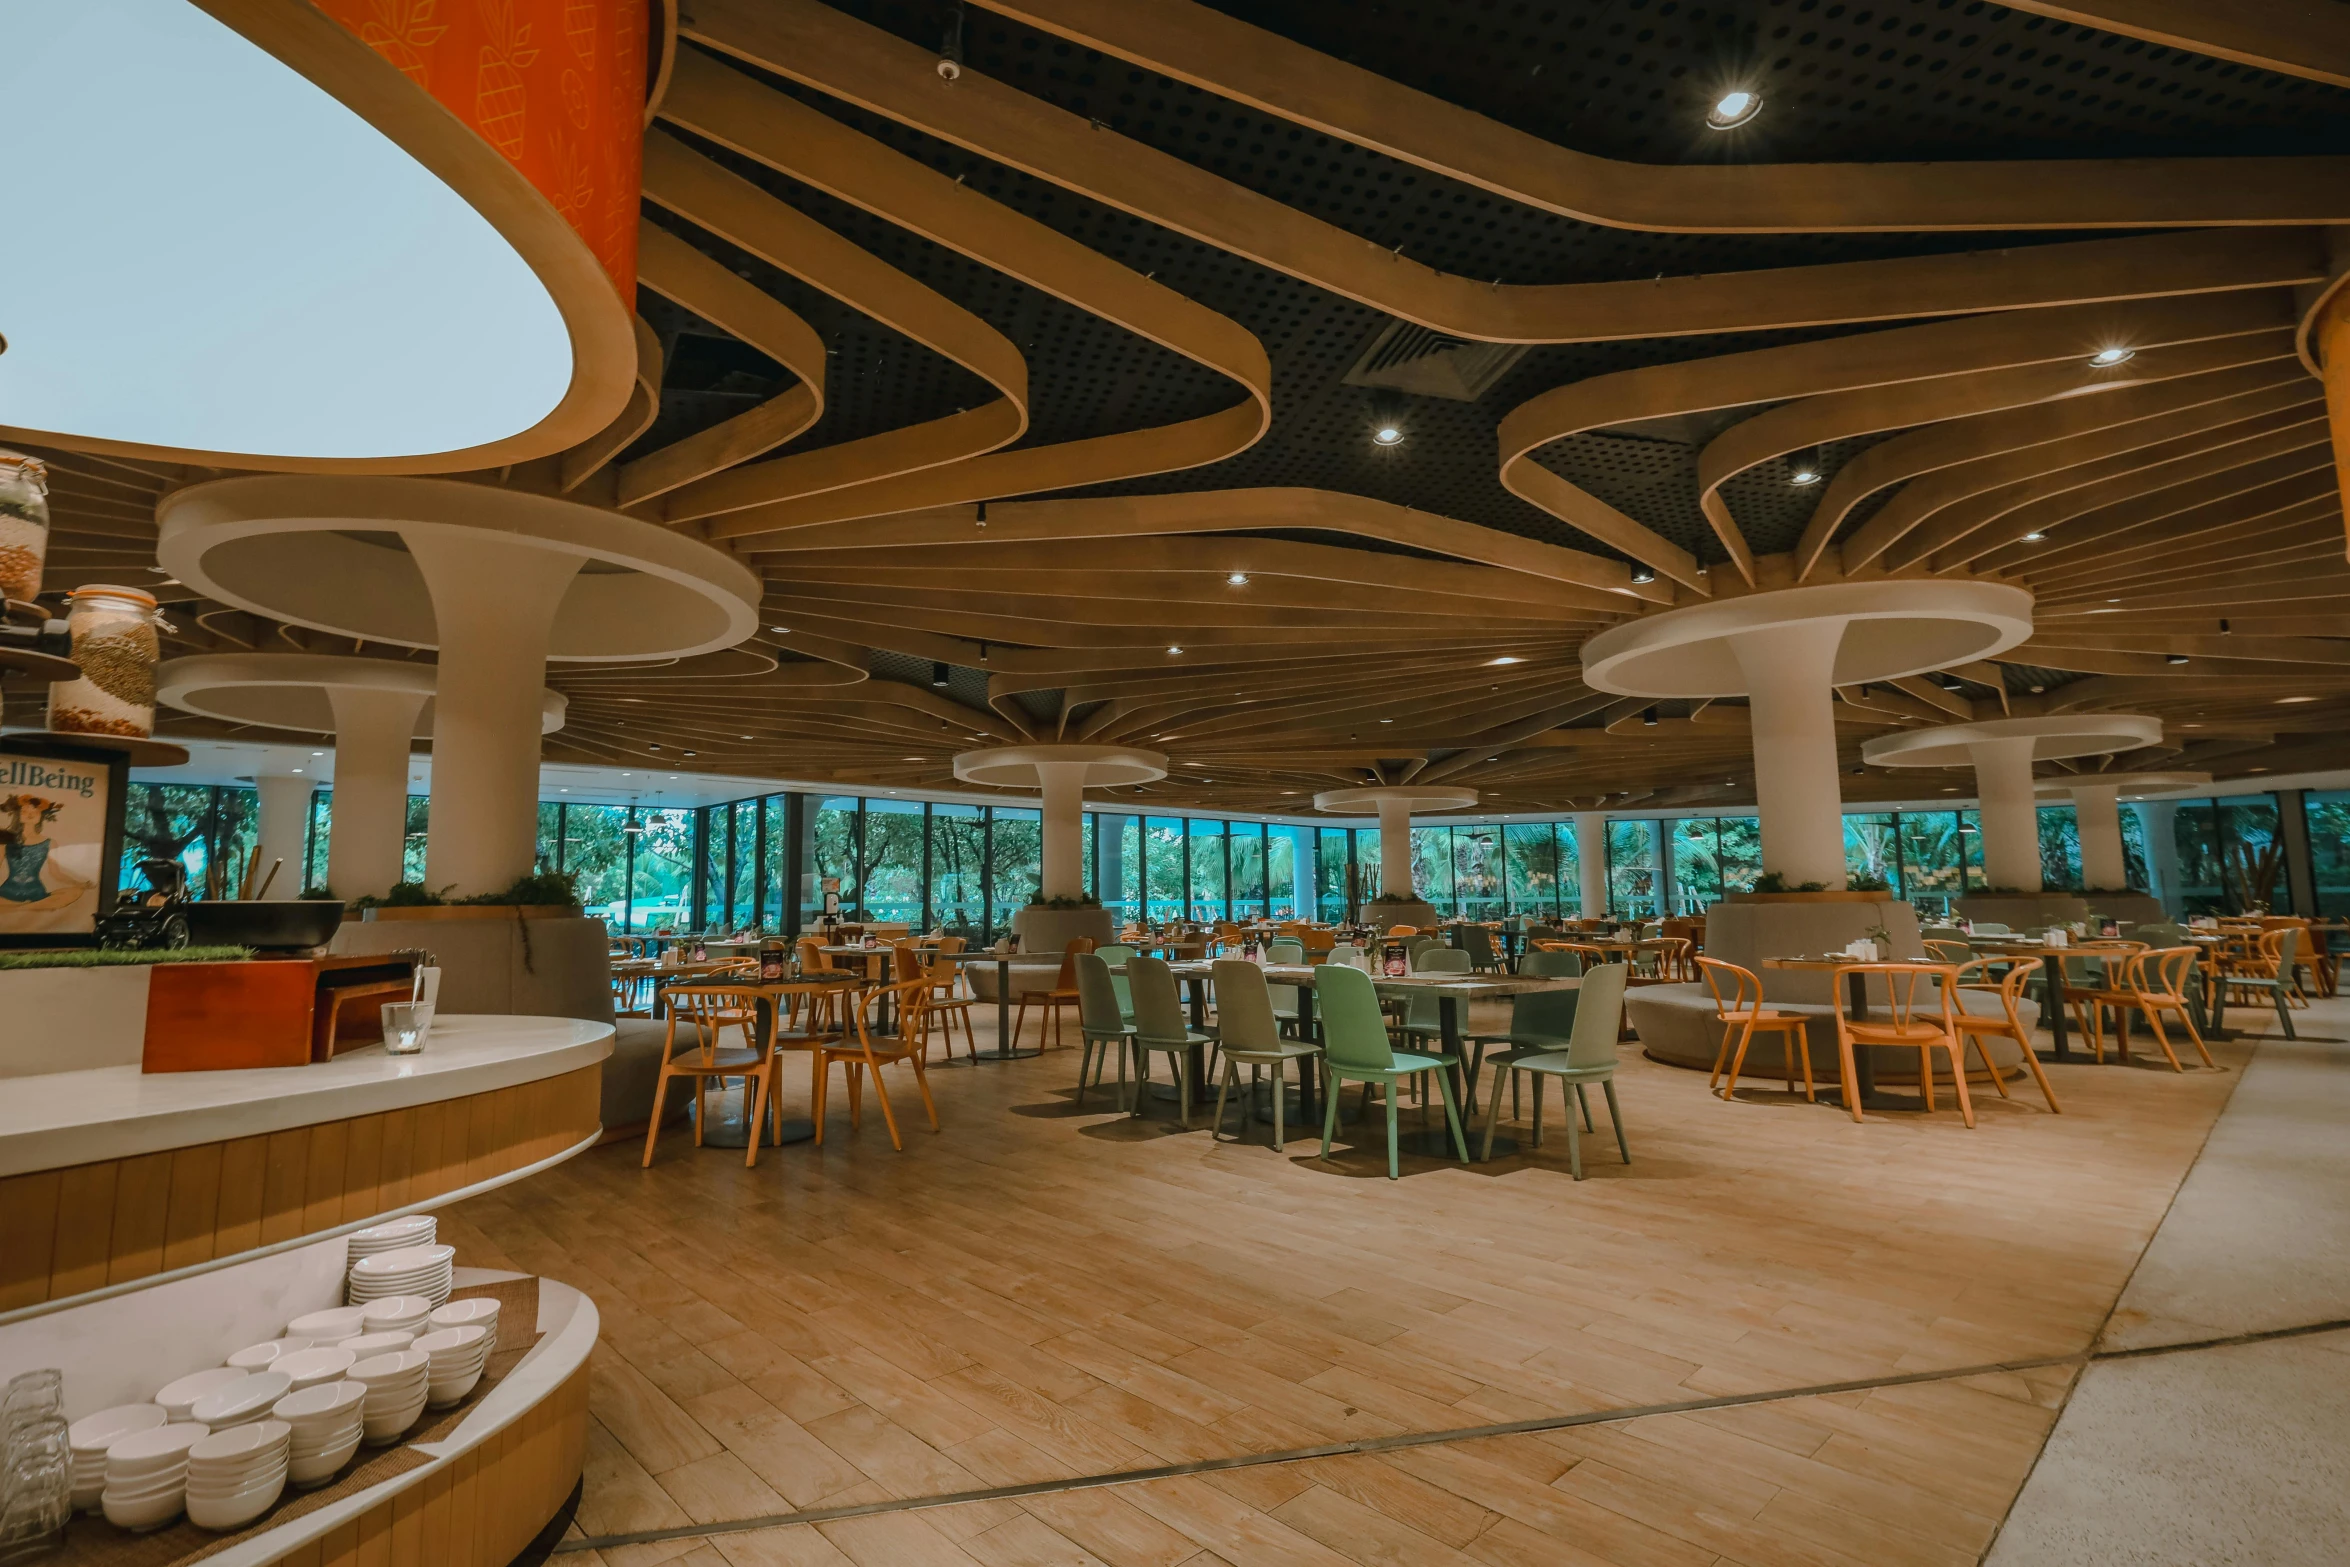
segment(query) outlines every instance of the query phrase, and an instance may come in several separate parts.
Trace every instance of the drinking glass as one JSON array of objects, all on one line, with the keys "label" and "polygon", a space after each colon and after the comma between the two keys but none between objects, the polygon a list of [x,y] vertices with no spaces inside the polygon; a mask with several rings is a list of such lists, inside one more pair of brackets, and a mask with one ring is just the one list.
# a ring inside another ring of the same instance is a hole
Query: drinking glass
[{"label": "drinking glass", "polygon": [[12,1429],[21,1422],[43,1416],[62,1413],[62,1372],[54,1367],[22,1372],[9,1380],[4,1395],[0,1395],[0,1434]]},{"label": "drinking glass", "polygon": [[12,1561],[53,1544],[70,1515],[71,1457],[67,1423],[61,1412],[49,1411],[11,1420],[0,1455],[0,1562]]},{"label": "drinking glass", "polygon": [[393,1055],[409,1055],[422,1052],[430,1020],[428,1007],[421,1003],[386,1003],[381,1006],[382,1032],[386,1053]]}]

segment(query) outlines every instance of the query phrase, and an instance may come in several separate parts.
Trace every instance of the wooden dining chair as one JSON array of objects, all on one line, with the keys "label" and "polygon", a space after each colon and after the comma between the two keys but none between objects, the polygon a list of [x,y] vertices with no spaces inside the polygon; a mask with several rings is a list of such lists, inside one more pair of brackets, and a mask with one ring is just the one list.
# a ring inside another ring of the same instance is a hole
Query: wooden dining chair
[{"label": "wooden dining chair", "polygon": [[[740,1047],[721,1044],[721,1034],[742,1014],[755,1013],[756,993],[742,985],[689,985],[673,987],[667,993],[667,1028],[642,1165],[650,1168],[663,1121],[666,1091],[675,1078],[691,1079],[696,1097],[694,1136],[696,1146],[703,1145],[710,1081],[734,1077],[744,1078],[744,1112],[751,1131],[744,1164],[755,1167],[764,1112],[775,1099],[775,1054],[763,1041]],[[681,1049],[679,1041],[681,1027],[688,1037]]]},{"label": "wooden dining chair", "polygon": [[2093,993],[2091,1044],[2100,1064],[2104,1055],[2104,1013],[2110,1008],[2116,1020],[2117,1046],[2122,1060],[2127,1063],[2129,1050],[2129,1013],[2141,1012],[2174,1071],[2183,1072],[2183,1065],[2172,1046],[2162,1020],[2165,1013],[2176,1016],[2207,1067],[2215,1065],[2198,1025],[2191,990],[2201,950],[2191,944],[2176,947],[2152,949],[2133,954],[2113,985]]},{"label": "wooden dining chair", "polygon": [[952,1038],[954,1023],[959,1019],[964,1030],[968,1058],[976,1060],[976,1042],[972,1016],[979,999],[969,990],[963,965],[953,960],[965,949],[962,937],[946,937],[940,942],[937,956],[922,970],[930,986],[925,1015],[937,1029],[947,1048],[947,1061],[952,1061]]},{"label": "wooden dining chair", "polygon": [[[1958,966],[1961,977],[1957,987],[1960,991],[1989,989],[1999,999],[1999,1013],[1970,1012],[1954,997],[1952,1020],[1966,1040],[1975,1043],[1996,1088],[2003,1098],[2010,1097],[2001,1072],[1988,1051],[1987,1038],[1996,1035],[2016,1042],[2023,1062],[2036,1082],[2051,1113],[2063,1113],[2037,1055],[2029,1032],[2021,1022],[2019,1003],[2040,959],[2027,957],[2015,963],[1994,987],[1965,982],[1966,969],[1982,961],[1977,959]],[[1958,1067],[1963,1076],[1963,1059]]]},{"label": "wooden dining chair", "polygon": [[[1754,1035],[1759,1032],[1778,1035],[1783,1053],[1782,1068],[1787,1091],[1792,1094],[1799,1060],[1806,1101],[1816,1102],[1816,1091],[1806,1039],[1804,1015],[1764,1007],[1762,983],[1754,972],[1717,959],[1701,957],[1694,960],[1716,1004],[1717,1019],[1724,1029],[1708,1089],[1732,1101]],[[1725,982],[1731,988],[1727,997],[1722,990]],[[1729,1081],[1723,1089],[1725,1070]]]},{"label": "wooden dining chair", "polygon": [[[911,1068],[933,1132],[941,1130],[935,1104],[927,1084],[925,1017],[929,987],[927,977],[869,988],[855,1000],[852,1031],[816,1048],[811,1102],[816,1144],[821,1147],[824,1137],[831,1066],[843,1064],[852,1130],[860,1126],[863,1077],[869,1072],[894,1149],[902,1152],[904,1146],[881,1072],[882,1066],[903,1063]],[[878,1018],[885,1005],[894,1008],[894,1025],[888,1032],[880,1028]]]},{"label": "wooden dining chair", "polygon": [[[1844,1101],[1856,1122],[1864,1120],[1855,1066],[1854,1050],[1879,1045],[1918,1051],[1921,1089],[1925,1110],[1934,1110],[1932,1051],[1941,1049],[1952,1065],[1955,1091],[1965,1124],[1973,1129],[1975,1122],[1963,1064],[1963,1038],[1953,1018],[1959,974],[1957,965],[1909,962],[1872,962],[1836,965],[1830,972],[1831,994],[1842,994],[1851,976],[1878,977],[1886,983],[1889,1006],[1886,1021],[1853,1021],[1843,1006],[1834,1009],[1839,1049],[1840,1075]],[[1922,1006],[1918,993],[1922,985],[1927,995]]]},{"label": "wooden dining chair", "polygon": [[1075,1010],[1080,1004],[1074,960],[1079,954],[1093,952],[1097,944],[1091,937],[1075,937],[1065,945],[1061,965],[1051,989],[1044,992],[1024,991],[1019,994],[1013,1025],[1011,1046],[1017,1046],[1029,1006],[1034,1005],[1040,1009],[1039,1047],[1046,1045],[1046,1025],[1049,1018],[1051,1043],[1055,1048],[1061,1044],[1061,1016],[1064,1008]]}]

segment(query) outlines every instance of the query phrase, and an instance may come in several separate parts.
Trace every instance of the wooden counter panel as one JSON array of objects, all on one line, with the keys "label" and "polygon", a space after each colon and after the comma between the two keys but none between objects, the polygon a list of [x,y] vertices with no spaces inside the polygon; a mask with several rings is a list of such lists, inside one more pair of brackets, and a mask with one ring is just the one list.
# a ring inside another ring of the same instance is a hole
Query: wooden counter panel
[{"label": "wooden counter panel", "polygon": [[0,1311],[14,1310],[316,1234],[428,1200],[544,1160],[594,1134],[599,1124],[601,1067],[589,1067],[484,1093],[222,1142],[0,1178]]}]

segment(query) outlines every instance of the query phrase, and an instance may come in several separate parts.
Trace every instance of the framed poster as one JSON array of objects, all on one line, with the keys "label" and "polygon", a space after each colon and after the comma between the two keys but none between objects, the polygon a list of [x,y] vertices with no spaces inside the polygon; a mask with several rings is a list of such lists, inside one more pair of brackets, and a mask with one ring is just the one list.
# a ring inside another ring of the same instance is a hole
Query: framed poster
[{"label": "framed poster", "polygon": [[120,753],[13,736],[0,744],[0,909],[0,946],[80,945],[94,940],[96,918],[113,905],[123,833],[127,761]]}]

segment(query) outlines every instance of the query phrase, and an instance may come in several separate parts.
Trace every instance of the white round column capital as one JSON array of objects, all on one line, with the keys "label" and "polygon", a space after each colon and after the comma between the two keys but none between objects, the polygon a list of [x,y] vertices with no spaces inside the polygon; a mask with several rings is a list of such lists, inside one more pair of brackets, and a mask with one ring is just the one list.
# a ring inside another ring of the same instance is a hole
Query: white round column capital
[{"label": "white round column capital", "polygon": [[2060,715],[1989,720],[1901,732],[1878,737],[1863,744],[1863,760],[1870,765],[1898,768],[1953,767],[1971,765],[1976,748],[2028,742],[2033,761],[2053,760],[2130,750],[2159,743],[2164,735],[2161,720],[2148,715],[2077,713]]},{"label": "white round column capital", "polygon": [[[336,692],[381,692],[422,698],[409,738],[430,739],[437,674],[434,667],[352,656],[295,654],[205,654],[167,660],[156,668],[157,699],[166,705],[222,721],[307,732],[334,732],[338,727],[332,701]],[[554,733],[563,726],[568,699],[549,688],[541,696],[541,733]]]},{"label": "white round column capital", "polygon": [[763,586],[757,574],[739,560],[686,534],[610,510],[553,497],[446,479],[337,475],[259,475],[211,481],[176,492],[159,503],[157,559],[176,578],[224,604],[361,640],[429,650],[444,643],[427,580],[410,550],[417,542],[481,550],[486,573],[522,551],[569,563],[576,569],[555,607],[546,656],[553,661],[643,662],[689,656],[736,645],[756,631]]},{"label": "white round column capital", "polygon": [[1047,767],[1082,767],[1084,786],[1109,787],[1154,782],[1167,776],[1167,759],[1164,753],[1136,748],[1105,745],[1041,743],[987,748],[960,753],[953,758],[953,773],[959,781],[995,787],[1024,788],[1040,787]]},{"label": "white round column capital", "polygon": [[2209,772],[2180,770],[2082,774],[2041,780],[2035,791],[2044,798],[2063,798],[2080,789],[2114,788],[2121,799],[2134,801],[2175,790],[2209,788],[2213,780]]},{"label": "white round column capital", "polygon": [[1397,785],[1340,789],[1316,793],[1313,802],[1316,809],[1336,814],[1372,814],[1400,805],[1410,814],[1465,809],[1476,806],[1481,796],[1473,789],[1432,786]]},{"label": "white round column capital", "polygon": [[1712,600],[1656,613],[1610,628],[1582,645],[1583,680],[1595,689],[1618,694],[1664,698],[1714,698],[1749,695],[1752,687],[1735,651],[1739,640],[1820,627],[1846,628],[1866,622],[1866,634],[1842,637],[1834,656],[1831,684],[1848,685],[1893,679],[1993,656],[2026,640],[2032,632],[2033,595],[2020,587],[1987,581],[1875,580],[1778,589]]}]

